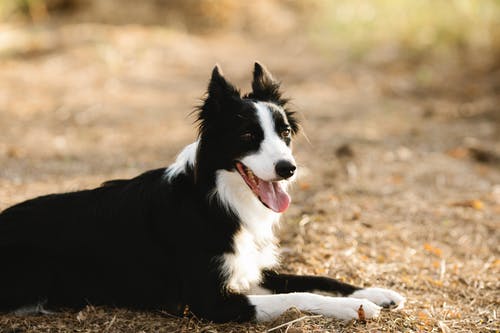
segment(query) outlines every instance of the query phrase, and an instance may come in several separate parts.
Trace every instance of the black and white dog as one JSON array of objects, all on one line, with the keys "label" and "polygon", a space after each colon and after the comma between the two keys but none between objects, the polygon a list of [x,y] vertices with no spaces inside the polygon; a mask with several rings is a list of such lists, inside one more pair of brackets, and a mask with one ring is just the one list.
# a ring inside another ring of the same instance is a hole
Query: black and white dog
[{"label": "black and white dog", "polygon": [[41,303],[48,309],[78,308],[88,304],[144,309],[162,309],[180,316],[188,306],[196,316],[219,322],[273,319],[291,307],[341,319],[358,318],[358,310],[362,304],[366,318],[376,317],[382,307],[402,307],[405,299],[394,291],[378,288],[360,288],[326,277],[300,276],[277,273],[278,256],[277,241],[273,232],[281,214],[290,204],[287,185],[296,175],[296,165],[291,149],[291,138],[300,129],[296,118],[288,109],[279,85],[262,65],[256,63],[253,75],[252,92],[242,96],[238,90],[224,78],[218,67],[214,68],[205,99],[197,111],[199,133],[197,141],[184,149],[169,168],[149,171],[132,179],[108,181],[98,188],[70,193],[47,195],[23,202],[7,209],[0,214],[0,312],[41,310]]}]

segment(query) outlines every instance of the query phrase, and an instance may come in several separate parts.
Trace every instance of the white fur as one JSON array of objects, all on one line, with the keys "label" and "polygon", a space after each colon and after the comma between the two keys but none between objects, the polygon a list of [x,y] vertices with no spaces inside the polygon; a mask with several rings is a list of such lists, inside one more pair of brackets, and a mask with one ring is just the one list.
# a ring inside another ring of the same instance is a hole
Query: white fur
[{"label": "white fur", "polygon": [[396,292],[392,290],[380,288],[365,288],[352,293],[349,297],[364,299],[370,300],[372,302],[381,306],[390,305],[392,301],[397,309],[400,309],[404,307],[404,304],[406,300],[403,296]]},{"label": "white fur", "polygon": [[381,308],[377,305],[368,300],[344,297],[331,297],[307,293],[290,293],[288,294],[262,295],[252,295],[248,296],[250,303],[256,307],[256,319],[259,321],[266,321],[274,319],[290,308],[294,307],[302,311],[306,311],[343,320],[358,319],[358,310],[362,304],[366,319],[378,317]]},{"label": "white fur", "polygon": [[216,176],[216,187],[215,194],[222,204],[235,213],[240,219],[244,228],[248,230],[254,237],[256,242],[260,245],[266,244],[275,240],[273,231],[273,227],[278,221],[281,214],[275,212],[264,206],[248,186],[238,172],[234,171],[218,170]]},{"label": "white fur", "polygon": [[[247,185],[237,171],[218,170],[216,176],[216,187],[212,197],[216,197],[227,209],[235,213],[239,218],[242,224],[241,229],[234,237],[234,253],[225,253],[221,259],[222,269],[227,281],[227,287],[231,290],[238,292],[248,292],[251,287],[260,284],[262,269],[275,267],[278,262],[276,240],[273,230],[279,220],[280,214],[275,212],[264,206]],[[290,148],[278,136],[275,130],[271,112],[266,104],[258,102],[255,105],[264,136],[258,152],[244,157],[241,161],[248,167],[260,178],[266,180],[276,179],[275,164],[282,159],[295,163]],[[289,181],[283,181],[284,188]]]},{"label": "white fur", "polygon": [[238,216],[242,223],[241,230],[234,236],[234,253],[226,253],[221,257],[223,273],[228,281],[227,287],[236,292],[247,292],[251,286],[259,284],[261,277],[261,270],[265,268],[271,268],[277,265],[278,261],[276,242],[273,230],[279,219],[280,214],[272,211],[264,206],[255,196],[238,173],[224,170],[218,170],[216,178],[216,191],[214,195],[219,201]]},{"label": "white fur", "polygon": [[254,285],[258,284],[261,279],[261,269],[266,268],[273,267],[276,263],[276,248],[273,242],[262,247],[256,243],[253,235],[243,228],[238,232],[234,238],[235,249],[234,253],[227,253],[223,255],[222,267],[223,273],[227,279],[227,288],[234,292],[246,292]]},{"label": "white fur", "polygon": [[285,160],[295,164],[290,147],[286,145],[284,141],[280,138],[276,132],[275,126],[271,112],[266,104],[261,102],[254,103],[256,108],[259,121],[264,133],[264,138],[260,145],[260,149],[257,153],[246,156],[240,161],[249,168],[260,178],[264,180],[269,181],[279,178],[275,170],[275,166],[278,161]]},{"label": "white fur", "polygon": [[193,167],[195,163],[197,150],[199,141],[195,141],[184,148],[178,155],[175,162],[166,169],[164,176],[169,181],[176,176],[181,173],[185,173],[188,166]]}]

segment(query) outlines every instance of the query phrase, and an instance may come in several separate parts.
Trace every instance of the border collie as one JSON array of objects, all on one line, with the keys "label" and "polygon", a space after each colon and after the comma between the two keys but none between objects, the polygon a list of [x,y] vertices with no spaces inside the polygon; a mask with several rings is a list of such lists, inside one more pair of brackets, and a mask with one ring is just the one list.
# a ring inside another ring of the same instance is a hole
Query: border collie
[{"label": "border collie", "polygon": [[196,111],[199,130],[197,141],[187,146],[170,167],[146,172],[134,178],[108,181],[98,188],[69,193],[47,195],[23,202],[7,209],[0,214],[0,311],[22,313],[54,309],[79,308],[88,304],[143,309],[161,309],[181,316],[187,309],[198,317],[218,322],[255,320],[262,321],[273,319],[292,306],[301,310],[347,320],[358,317],[358,310],[362,305],[366,318],[376,317],[382,307],[402,307],[405,299],[395,291],[379,288],[360,288],[326,277],[280,274],[274,270],[278,264],[277,241],[273,232],[281,214],[291,204],[287,186],[296,176],[296,163],[292,154],[291,141],[299,129],[297,118],[287,107],[287,100],[282,97],[280,85],[262,65],[256,62],[253,73],[252,92],[243,95],[222,75],[218,66],[214,68],[203,103]]}]

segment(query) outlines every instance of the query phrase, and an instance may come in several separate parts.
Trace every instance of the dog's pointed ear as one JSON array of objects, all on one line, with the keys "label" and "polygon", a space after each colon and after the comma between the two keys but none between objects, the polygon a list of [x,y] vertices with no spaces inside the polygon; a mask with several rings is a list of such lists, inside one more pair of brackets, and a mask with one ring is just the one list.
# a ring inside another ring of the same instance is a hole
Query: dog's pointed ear
[{"label": "dog's pointed ear", "polygon": [[212,71],[212,74],[208,85],[208,89],[206,94],[202,100],[202,104],[195,108],[195,112],[197,115],[197,120],[199,123],[199,134],[205,132],[208,127],[208,119],[219,116],[228,112],[232,112],[237,104],[241,99],[240,92],[230,83],[225,79],[219,66],[217,64]]},{"label": "dog's pointed ear", "polygon": [[240,95],[239,91],[230,83],[227,81],[223,75],[219,65],[216,65],[212,71],[212,73],[208,88],[208,96],[216,99],[228,97],[239,97]]},{"label": "dog's pointed ear", "polygon": [[263,65],[258,62],[255,62],[253,74],[252,89],[252,93],[249,94],[249,97],[264,101],[271,101],[283,106],[288,101],[282,98],[282,94],[280,90],[280,82],[276,81],[271,74]]},{"label": "dog's pointed ear", "polygon": [[299,124],[294,112],[289,110],[287,106],[289,100],[283,97],[280,88],[280,82],[274,79],[271,73],[263,65],[258,62],[255,62],[253,74],[252,88],[252,92],[247,95],[246,97],[269,102],[275,103],[283,107],[294,135],[299,131]]},{"label": "dog's pointed ear", "polygon": [[258,91],[266,89],[269,85],[277,84],[276,83],[276,82],[272,76],[272,75],[263,65],[258,62],[255,62],[254,66],[253,77],[252,87],[254,91]]}]

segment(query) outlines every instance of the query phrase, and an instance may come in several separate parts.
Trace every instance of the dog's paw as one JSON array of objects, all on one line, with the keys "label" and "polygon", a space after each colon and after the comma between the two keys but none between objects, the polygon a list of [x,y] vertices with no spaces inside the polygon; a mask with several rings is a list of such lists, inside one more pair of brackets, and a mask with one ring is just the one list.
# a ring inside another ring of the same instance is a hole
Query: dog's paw
[{"label": "dog's paw", "polygon": [[[336,297],[332,298],[332,302],[328,308],[325,308],[323,315],[343,320],[362,319],[367,319],[374,318],[378,317],[380,313],[381,307],[370,301],[366,299],[360,299],[348,297]],[[364,312],[364,318],[360,318],[359,312],[361,305]]]},{"label": "dog's paw", "polygon": [[396,292],[392,290],[381,288],[364,288],[357,291],[348,296],[350,297],[362,299],[366,299],[376,304],[385,308],[398,309],[403,308],[406,300],[403,296]]}]

